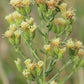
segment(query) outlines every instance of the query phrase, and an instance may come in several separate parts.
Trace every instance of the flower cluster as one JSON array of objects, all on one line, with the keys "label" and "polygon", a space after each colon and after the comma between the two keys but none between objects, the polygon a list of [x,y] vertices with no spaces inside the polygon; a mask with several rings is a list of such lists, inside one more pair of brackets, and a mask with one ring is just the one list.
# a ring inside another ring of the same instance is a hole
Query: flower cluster
[{"label": "flower cluster", "polygon": [[[40,61],[37,62],[39,63],[34,63],[30,60],[32,59],[27,59],[24,61],[25,67],[22,67],[21,62],[21,61],[18,57],[16,61],[15,59],[15,63],[16,65],[18,70],[23,73],[23,74],[27,79],[31,80],[35,80],[37,76],[40,76],[42,74],[43,70],[44,62],[40,60]],[[24,68],[25,68],[25,69],[24,70]]]},{"label": "flower cluster", "polygon": [[[15,11],[4,18],[10,23],[10,25],[7,31],[5,32],[5,35],[9,39],[10,43],[12,43],[13,45],[17,45],[20,44],[21,41],[21,36],[23,36],[23,32],[24,32],[24,37],[27,37],[28,39],[26,39],[27,40],[29,39],[29,40],[32,39],[34,36],[35,35],[35,32],[37,28],[36,24],[34,23],[34,19],[31,17],[29,19],[25,19],[25,17],[16,11]],[[29,37],[29,38],[28,37]]]},{"label": "flower cluster", "polygon": [[[28,81],[28,84],[31,84],[32,81],[36,81],[36,84],[64,84],[73,74],[75,72],[81,67],[84,67],[84,59],[81,58],[84,56],[84,49],[83,44],[82,42],[77,40],[75,41],[74,42],[71,38],[70,40],[69,37],[72,31],[73,25],[75,21],[75,11],[67,8],[67,3],[64,2],[64,0],[10,0],[10,4],[17,10],[5,17],[5,18],[9,23],[10,25],[5,33],[5,37],[7,37],[16,50],[22,56],[22,60],[19,59],[21,58],[17,58],[17,59],[15,62],[17,68],[24,76]],[[39,27],[38,28],[35,22],[34,23],[34,18],[32,18],[30,14],[31,12],[31,6],[34,5],[33,2],[35,3],[38,9],[39,15],[41,21],[39,25]],[[43,40],[44,45],[43,49],[39,47],[40,48],[35,49],[34,46],[36,43],[35,44],[33,40],[34,38],[36,33],[35,32],[37,29],[39,33],[43,38],[40,39]],[[57,71],[57,74],[47,81],[46,79],[54,69],[55,65],[58,61],[67,61],[62,63],[64,63],[62,68],[58,70],[59,66],[55,67],[57,68],[56,73]],[[64,80],[61,80],[61,77],[58,77],[62,71],[63,70],[70,65],[72,71],[70,75],[64,78]],[[20,44],[23,39],[24,44],[28,47],[31,53],[31,57],[27,58],[25,54],[21,48]],[[52,39],[48,36],[50,36],[50,32],[53,32],[55,36]],[[39,51],[44,55],[44,61],[41,59]],[[61,16],[62,17],[57,18],[56,16],[58,13],[59,12]],[[45,25],[46,29],[44,27]],[[22,61],[23,59],[24,63]],[[46,31],[43,30],[45,29]],[[66,57],[64,56],[67,55]],[[44,37],[44,41],[43,39]],[[59,78],[56,78],[57,77]]]}]

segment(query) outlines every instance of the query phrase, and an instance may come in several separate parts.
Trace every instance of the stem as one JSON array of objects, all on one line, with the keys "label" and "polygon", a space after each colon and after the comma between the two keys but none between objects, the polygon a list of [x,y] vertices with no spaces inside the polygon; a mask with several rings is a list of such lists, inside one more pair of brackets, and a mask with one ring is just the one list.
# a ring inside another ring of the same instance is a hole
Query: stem
[{"label": "stem", "polygon": [[48,83],[49,83],[55,79],[60,73],[61,72],[70,64],[73,62],[70,60],[69,60],[60,70],[55,76],[48,81]]},{"label": "stem", "polygon": [[19,47],[15,47],[18,51],[16,52],[19,52],[24,59],[26,59],[25,56],[25,55],[21,48]]},{"label": "stem", "polygon": [[37,58],[35,59],[40,60],[38,56],[36,54],[32,47],[27,43],[29,42],[25,42],[26,44],[30,49],[30,50],[35,57],[32,58]]},{"label": "stem", "polygon": [[27,84],[31,84],[31,80],[26,81],[29,83]]},{"label": "stem", "polygon": [[75,72],[72,72],[68,75],[70,76],[68,76],[64,79],[63,84],[68,80],[69,80],[74,73]]},{"label": "stem", "polygon": [[47,59],[47,53],[45,56],[44,66],[43,77],[43,84],[46,84],[46,74],[45,71],[46,73],[46,69]]}]

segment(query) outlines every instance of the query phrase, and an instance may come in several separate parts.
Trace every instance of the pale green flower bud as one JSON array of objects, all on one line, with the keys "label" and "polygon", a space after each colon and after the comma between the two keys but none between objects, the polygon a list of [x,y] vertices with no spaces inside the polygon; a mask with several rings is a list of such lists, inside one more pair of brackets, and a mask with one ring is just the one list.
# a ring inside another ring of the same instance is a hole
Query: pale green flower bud
[{"label": "pale green flower bud", "polygon": [[16,58],[18,59],[14,61],[19,72],[20,71],[21,73],[22,69],[21,62],[20,58]]}]

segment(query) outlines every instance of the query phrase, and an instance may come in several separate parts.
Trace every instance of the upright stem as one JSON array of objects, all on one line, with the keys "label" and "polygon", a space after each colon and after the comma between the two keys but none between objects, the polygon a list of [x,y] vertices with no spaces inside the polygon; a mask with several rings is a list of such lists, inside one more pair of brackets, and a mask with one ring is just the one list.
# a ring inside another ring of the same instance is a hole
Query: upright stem
[{"label": "upright stem", "polygon": [[45,75],[46,70],[47,58],[47,53],[45,56],[44,66],[43,77],[43,84],[46,84],[46,73]]}]

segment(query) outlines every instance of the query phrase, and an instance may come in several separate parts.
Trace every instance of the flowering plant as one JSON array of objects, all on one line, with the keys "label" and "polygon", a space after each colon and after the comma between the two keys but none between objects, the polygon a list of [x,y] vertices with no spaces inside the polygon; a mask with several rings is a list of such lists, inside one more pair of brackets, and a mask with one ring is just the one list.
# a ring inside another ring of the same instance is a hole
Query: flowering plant
[{"label": "flowering plant", "polygon": [[[73,25],[76,19],[75,15],[75,11],[67,8],[67,3],[63,0],[10,0],[10,4],[17,10],[7,16],[4,18],[8,21],[10,25],[8,29],[5,33],[5,37],[7,37],[8,38],[10,43],[13,45],[16,50],[16,52],[20,53],[22,57],[21,58],[17,58],[17,60],[15,60],[16,68],[17,66],[18,71],[20,71],[28,82],[28,84],[31,84],[33,80],[34,82],[35,80],[36,84],[64,84],[79,68],[84,66],[84,59],[82,59],[84,55],[84,48],[82,42],[77,40],[73,40],[70,38],[69,37],[73,29]],[[44,42],[44,47],[41,49],[38,48],[38,50],[33,47],[35,35],[36,35],[36,31],[40,33]],[[40,25],[38,25],[34,22],[34,18],[32,18],[30,14],[31,12],[31,7],[34,5],[36,5],[38,10],[40,21]],[[48,80],[46,80],[47,76],[48,78],[50,74],[53,70],[56,63],[60,61],[64,61],[62,60],[66,59],[61,68],[60,70],[58,65],[56,71],[56,74]],[[22,39],[28,48],[29,48],[32,55],[31,57],[26,57],[20,46]],[[71,67],[71,71],[70,74],[63,79],[61,79],[61,75],[60,74],[67,66]],[[41,52],[42,55],[44,55],[44,60],[42,60],[38,53],[39,52]],[[50,32],[51,32],[55,33],[54,38],[50,38]],[[57,14],[61,14],[61,18],[57,18]],[[65,53],[67,53],[67,57],[66,58]]]}]

